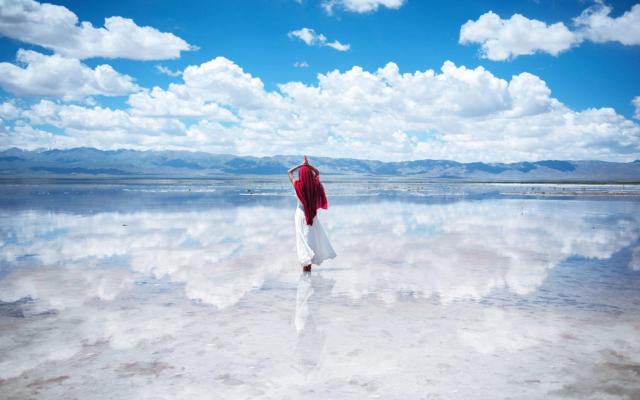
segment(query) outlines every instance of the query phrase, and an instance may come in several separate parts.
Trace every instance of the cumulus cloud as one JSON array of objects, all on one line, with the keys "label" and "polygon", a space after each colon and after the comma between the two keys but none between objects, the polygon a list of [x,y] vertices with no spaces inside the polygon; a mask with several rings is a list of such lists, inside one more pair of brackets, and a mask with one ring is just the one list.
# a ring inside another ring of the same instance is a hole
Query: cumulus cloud
[{"label": "cumulus cloud", "polygon": [[555,55],[570,48],[577,43],[577,38],[562,22],[549,25],[541,21],[527,18],[519,14],[515,14],[507,20],[490,11],[480,16],[477,21],[469,20],[461,27],[459,40],[460,44],[480,43],[482,56],[492,60],[504,60],[516,57],[520,55],[527,55],[540,51]]},{"label": "cumulus cloud", "polygon": [[[394,62],[372,72],[356,66],[346,71],[335,70],[319,75],[316,83],[287,82],[270,91],[265,89],[263,82],[227,58],[219,57],[202,64],[189,66],[184,71],[182,81],[129,95],[129,108],[123,110],[52,103],[22,111],[20,119],[25,124],[40,125],[43,117],[50,124],[65,130],[68,139],[101,148],[178,149],[196,149],[209,152],[254,155],[305,153],[335,157],[349,157],[397,160],[433,158],[466,161],[512,161],[550,159],[595,159],[629,161],[640,157],[640,126],[609,108],[572,110],[553,97],[549,86],[538,76],[525,72],[503,80],[482,67],[471,69],[446,61],[439,71],[430,70],[402,73]],[[6,136],[7,147],[18,141],[19,133],[11,131]],[[51,115],[44,113],[48,109],[56,110]]]},{"label": "cumulus cloud", "polygon": [[240,109],[266,108],[280,97],[276,94],[265,91],[263,82],[259,79],[246,72],[239,66],[225,57],[217,57],[203,64],[189,66],[184,71],[183,76],[184,84],[173,84],[169,86],[169,90],[186,98],[196,98],[234,106]]},{"label": "cumulus cloud", "polygon": [[15,107],[17,106],[12,102],[10,101],[6,101],[0,104],[0,119],[15,119],[19,117],[22,111],[19,107]]},{"label": "cumulus cloud", "polygon": [[140,135],[148,135],[179,134],[186,128],[179,120],[168,118],[147,118],[143,116],[138,116],[124,110],[106,108],[98,106],[88,107],[77,105],[68,105],[56,103],[48,100],[42,100],[25,112],[25,116],[34,124],[38,125],[47,124],[65,130],[70,133],[80,131],[83,135],[94,131],[101,135],[108,130],[112,135],[121,134],[126,136],[128,132],[131,136]]},{"label": "cumulus cloud", "polygon": [[163,117],[205,117],[210,120],[225,121],[236,121],[237,119],[232,112],[222,107],[214,102],[208,101],[204,98],[200,97],[193,98],[180,96],[179,94],[173,91],[166,91],[156,87],[151,90],[145,90],[130,96],[128,102],[131,106],[131,114],[136,115]]},{"label": "cumulus cloud", "polygon": [[64,56],[81,59],[93,57],[122,58],[141,60],[170,59],[180,57],[180,52],[195,49],[184,40],[171,33],[162,32],[152,27],[137,25],[133,20],[117,16],[113,16],[105,19],[104,27],[95,27],[88,21],[79,22],[77,16],[66,7],[32,0],[2,0],[0,4],[0,34],[21,41],[44,47]]},{"label": "cumulus cloud", "polygon": [[640,45],[640,4],[636,4],[628,11],[619,17],[613,19],[609,15],[613,9],[609,6],[599,3],[587,9],[574,19],[574,23],[578,29],[579,34],[586,39],[598,43],[615,41],[625,45]]},{"label": "cumulus cloud", "polygon": [[381,7],[392,9],[399,9],[405,2],[405,0],[323,0],[322,6],[328,14],[332,14],[335,8],[350,12],[360,13],[375,12]]},{"label": "cumulus cloud", "polygon": [[587,40],[598,43],[615,41],[625,45],[640,45],[640,4],[636,5],[619,17],[613,19],[609,15],[613,9],[601,3],[597,3],[583,11],[580,16],[573,19],[573,30],[569,29],[564,23],[560,22],[549,24],[517,14],[512,15],[509,19],[503,19],[491,11],[482,15],[476,20],[468,20],[460,29],[459,44],[480,44],[482,57],[498,61],[510,59],[523,55],[529,55],[538,52],[544,52],[555,56]]},{"label": "cumulus cloud", "polygon": [[636,119],[640,119],[640,96],[637,96],[633,98],[632,103],[634,105],[635,111],[634,115]]},{"label": "cumulus cloud", "polygon": [[309,46],[314,46],[329,47],[342,52],[347,51],[351,48],[349,44],[344,44],[336,40],[329,42],[324,34],[316,33],[314,29],[304,27],[300,29],[289,32],[288,35],[291,38],[296,38],[302,41]]},{"label": "cumulus cloud", "polygon": [[59,135],[43,129],[36,128],[22,121],[17,121],[13,127],[4,126],[3,128],[0,128],[0,144],[4,147],[17,147],[25,149],[32,150],[39,148],[67,148],[87,145],[92,141],[85,138],[80,138],[63,135]]},{"label": "cumulus cloud", "polygon": [[[178,137],[184,134],[186,127],[184,123],[177,119],[168,117],[158,118],[147,117],[143,115],[139,116],[127,111],[97,106],[89,107],[73,104],[62,104],[48,100],[43,100],[20,112],[21,119],[15,120],[15,126],[5,132],[0,133],[0,143],[27,149],[35,149],[40,147],[55,148],[65,148],[83,146],[100,147],[107,143],[129,143],[127,147],[139,148],[152,147],[167,141],[167,137]],[[48,131],[52,126],[55,133]]]},{"label": "cumulus cloud", "polygon": [[34,51],[20,49],[17,54],[17,64],[4,62],[0,63],[0,87],[7,91],[20,96],[54,96],[66,99],[75,99],[93,95],[116,96],[124,95],[140,90],[131,77],[117,72],[109,65],[105,64],[99,65],[93,69],[82,63],[78,59],[67,58],[57,54],[45,55]]}]

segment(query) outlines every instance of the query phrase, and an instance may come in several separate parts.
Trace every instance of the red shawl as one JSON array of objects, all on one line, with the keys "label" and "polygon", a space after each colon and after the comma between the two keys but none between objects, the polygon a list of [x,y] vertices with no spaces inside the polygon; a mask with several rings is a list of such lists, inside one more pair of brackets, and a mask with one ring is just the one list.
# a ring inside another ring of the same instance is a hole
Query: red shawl
[{"label": "red shawl", "polygon": [[314,217],[316,216],[318,208],[328,209],[328,203],[322,183],[320,181],[318,176],[316,176],[311,168],[307,166],[302,166],[299,170],[299,179],[294,184],[295,189],[297,196],[304,208],[305,216],[307,225],[312,225]]}]

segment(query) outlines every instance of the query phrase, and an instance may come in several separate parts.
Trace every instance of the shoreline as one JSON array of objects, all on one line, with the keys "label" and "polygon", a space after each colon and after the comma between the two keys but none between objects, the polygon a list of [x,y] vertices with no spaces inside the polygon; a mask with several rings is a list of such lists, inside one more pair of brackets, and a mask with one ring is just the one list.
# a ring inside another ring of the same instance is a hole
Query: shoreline
[{"label": "shoreline", "polygon": [[[279,175],[223,175],[201,176],[172,176],[150,175],[106,176],[0,176],[0,185],[7,184],[26,184],[87,183],[98,184],[103,183],[107,184],[120,183],[143,183],[156,184],[162,182],[177,182],[181,181],[192,182],[227,181],[287,181],[287,177]],[[358,179],[362,182],[438,184],[459,185],[471,185],[475,184],[488,185],[547,185],[580,186],[590,185],[595,186],[604,186],[608,185],[617,186],[640,186],[640,180],[514,180],[451,180],[428,177],[404,176],[339,175],[338,175],[323,174],[323,182],[328,183],[351,182]]]},{"label": "shoreline", "polygon": [[[640,197],[640,192],[525,192],[517,195],[533,196],[556,197]],[[503,195],[510,195],[514,193],[500,193]]]}]

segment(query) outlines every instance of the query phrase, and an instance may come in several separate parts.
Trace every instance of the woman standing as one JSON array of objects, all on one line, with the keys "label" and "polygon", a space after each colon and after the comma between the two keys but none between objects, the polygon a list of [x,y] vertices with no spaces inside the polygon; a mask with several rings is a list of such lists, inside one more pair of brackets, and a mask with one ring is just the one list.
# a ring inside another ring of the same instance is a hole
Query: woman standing
[{"label": "woman standing", "polygon": [[[289,179],[294,187],[297,198],[297,205],[295,216],[296,246],[299,260],[305,272],[310,272],[312,264],[320,265],[324,260],[336,257],[336,253],[332,247],[328,237],[321,224],[317,214],[319,208],[328,209],[328,204],[323,186],[319,179],[319,170],[309,164],[306,155],[302,164],[292,168],[288,172]],[[298,170],[298,181],[294,178],[293,173]]]}]

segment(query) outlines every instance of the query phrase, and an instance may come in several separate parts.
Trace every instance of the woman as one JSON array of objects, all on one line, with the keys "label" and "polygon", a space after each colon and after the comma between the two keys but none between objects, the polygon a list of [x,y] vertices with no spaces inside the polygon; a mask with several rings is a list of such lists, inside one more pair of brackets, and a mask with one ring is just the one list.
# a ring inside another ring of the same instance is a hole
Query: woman
[{"label": "woman", "polygon": [[[323,186],[319,179],[319,170],[309,164],[306,155],[302,164],[292,168],[288,172],[289,178],[295,190],[297,198],[297,206],[295,216],[296,246],[299,260],[305,272],[310,272],[312,264],[320,265],[324,260],[334,258],[336,254],[323,228],[317,215],[317,209],[321,208],[328,209],[328,204]],[[297,181],[294,177],[293,172],[299,169]]]}]

